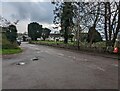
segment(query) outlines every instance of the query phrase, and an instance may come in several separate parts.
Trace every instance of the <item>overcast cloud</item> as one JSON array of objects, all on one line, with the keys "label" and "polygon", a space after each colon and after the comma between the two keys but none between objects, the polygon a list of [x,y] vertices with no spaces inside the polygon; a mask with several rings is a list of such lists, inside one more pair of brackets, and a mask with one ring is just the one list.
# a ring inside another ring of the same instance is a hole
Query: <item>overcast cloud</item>
[{"label": "overcast cloud", "polygon": [[54,5],[53,5],[49,2],[2,2],[2,11],[1,16],[2,16],[8,20],[12,22],[17,21],[15,20],[20,20],[17,26],[19,32],[23,32],[27,31],[27,25],[31,22],[38,22],[44,26],[42,27],[47,27],[51,29],[52,29],[53,25],[53,13]]}]

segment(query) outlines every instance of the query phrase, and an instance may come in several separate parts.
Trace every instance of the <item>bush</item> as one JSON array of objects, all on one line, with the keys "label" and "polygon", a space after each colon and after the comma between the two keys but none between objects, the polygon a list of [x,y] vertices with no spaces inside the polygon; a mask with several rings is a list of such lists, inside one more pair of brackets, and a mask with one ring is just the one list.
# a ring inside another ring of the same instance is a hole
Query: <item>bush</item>
[{"label": "bush", "polygon": [[17,43],[15,41],[13,44],[9,41],[7,39],[5,35],[3,33],[2,36],[2,41],[1,39],[2,43],[1,46],[2,44],[2,49],[18,49],[19,48]]},{"label": "bush", "polygon": [[13,44],[2,44],[2,49],[18,49],[19,47]]},{"label": "bush", "polygon": [[106,43],[104,42],[98,42],[91,44],[97,48],[105,48],[106,47]]}]

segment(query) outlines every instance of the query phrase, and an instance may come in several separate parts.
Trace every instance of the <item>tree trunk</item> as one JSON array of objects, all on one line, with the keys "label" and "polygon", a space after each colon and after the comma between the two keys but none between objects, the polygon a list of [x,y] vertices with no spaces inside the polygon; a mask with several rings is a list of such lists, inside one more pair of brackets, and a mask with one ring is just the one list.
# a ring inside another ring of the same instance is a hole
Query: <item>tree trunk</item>
[{"label": "tree trunk", "polygon": [[95,31],[95,26],[93,25],[94,26],[90,28],[89,31],[91,31],[91,36],[89,44],[90,48],[92,45],[95,33],[96,29]]},{"label": "tree trunk", "polygon": [[112,23],[111,26],[113,34],[115,33],[115,31],[114,27],[113,27],[116,19],[117,13],[117,11],[113,17]]},{"label": "tree trunk", "polygon": [[114,44],[117,37],[117,35],[120,30],[120,2],[119,0],[118,12],[118,24],[116,30],[115,34],[114,32],[113,44]]},{"label": "tree trunk", "polygon": [[42,39],[45,41],[45,38]]},{"label": "tree trunk", "polygon": [[111,25],[111,11],[110,2],[108,2],[108,9],[109,15],[108,16],[108,20],[109,32],[109,41],[111,41],[112,30]]},{"label": "tree trunk", "polygon": [[68,29],[65,25],[65,29],[64,38],[64,43],[67,44],[68,42]]},{"label": "tree trunk", "polygon": [[90,36],[92,36],[90,40],[90,47],[91,47],[93,42],[96,29],[97,22],[99,17],[100,7],[98,5],[97,14],[95,18],[93,26],[91,27],[92,35]]},{"label": "tree trunk", "polygon": [[104,28],[105,34],[106,44],[106,48],[107,46],[108,40],[107,27],[107,2],[105,2],[105,17],[104,15],[105,19]]}]

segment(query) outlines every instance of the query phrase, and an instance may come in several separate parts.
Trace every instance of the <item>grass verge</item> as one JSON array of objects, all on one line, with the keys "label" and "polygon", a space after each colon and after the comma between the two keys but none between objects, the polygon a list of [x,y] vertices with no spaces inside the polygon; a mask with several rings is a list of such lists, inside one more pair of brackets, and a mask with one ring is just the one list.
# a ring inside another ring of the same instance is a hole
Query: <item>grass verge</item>
[{"label": "grass verge", "polygon": [[0,49],[0,54],[4,55],[5,54],[14,54],[22,52],[22,49],[18,48],[16,49]]},{"label": "grass verge", "polygon": [[32,43],[38,43],[51,44],[59,44],[70,45],[74,45],[74,42],[68,42],[68,44],[64,44],[64,42],[62,41],[56,41],[58,42],[54,41],[52,41],[44,40],[46,41],[40,40],[36,41],[32,41]]}]

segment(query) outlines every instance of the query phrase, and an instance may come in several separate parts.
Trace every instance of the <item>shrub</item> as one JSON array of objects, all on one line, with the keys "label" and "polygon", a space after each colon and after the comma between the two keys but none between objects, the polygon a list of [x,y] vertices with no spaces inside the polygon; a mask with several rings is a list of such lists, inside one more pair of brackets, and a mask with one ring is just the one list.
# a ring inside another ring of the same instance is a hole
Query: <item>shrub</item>
[{"label": "shrub", "polygon": [[2,35],[2,39],[1,42],[2,40],[1,46],[2,44],[2,49],[18,49],[19,48],[17,43],[16,42],[12,43],[11,42],[7,40],[6,36],[3,34]]}]

